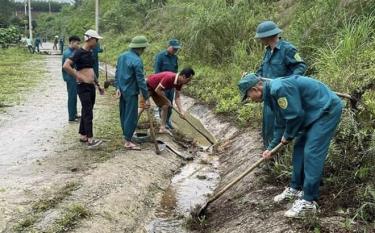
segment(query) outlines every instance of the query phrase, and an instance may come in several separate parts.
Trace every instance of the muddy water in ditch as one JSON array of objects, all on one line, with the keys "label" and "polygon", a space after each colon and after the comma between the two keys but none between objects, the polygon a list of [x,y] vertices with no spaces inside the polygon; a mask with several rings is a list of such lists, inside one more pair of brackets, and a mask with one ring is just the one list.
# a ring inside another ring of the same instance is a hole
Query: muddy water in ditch
[{"label": "muddy water in ditch", "polygon": [[[180,169],[172,179],[170,185],[163,195],[160,204],[155,213],[155,218],[145,227],[148,233],[188,233],[189,231],[186,227],[186,221],[193,209],[197,206],[202,206],[218,185],[220,178],[218,171],[219,162],[218,157],[210,154],[202,150],[197,152],[196,152],[194,160],[188,163]],[[186,122],[180,120],[175,114],[173,120],[178,129],[188,136],[192,137],[201,147],[206,148],[209,146],[209,142],[203,137],[186,124]],[[189,119],[202,130],[209,134],[200,123],[200,122],[190,116]]]}]

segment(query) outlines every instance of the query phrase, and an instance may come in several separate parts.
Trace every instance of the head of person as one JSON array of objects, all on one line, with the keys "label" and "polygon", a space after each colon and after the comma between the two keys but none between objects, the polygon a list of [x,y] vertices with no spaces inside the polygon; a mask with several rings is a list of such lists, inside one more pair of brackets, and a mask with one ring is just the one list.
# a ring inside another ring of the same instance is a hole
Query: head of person
[{"label": "head of person", "polygon": [[192,79],[195,74],[195,72],[191,67],[187,67],[183,69],[179,72],[178,81],[179,84],[182,85],[189,83]]},{"label": "head of person", "polygon": [[168,46],[167,50],[169,54],[174,55],[176,54],[181,47],[181,46],[180,42],[176,39],[171,39],[170,41],[169,39]]},{"label": "head of person", "polygon": [[137,54],[141,55],[149,45],[148,41],[146,37],[142,35],[138,35],[140,36],[134,36],[136,37],[132,38],[131,42],[128,47],[133,50],[136,51]]},{"label": "head of person", "polygon": [[282,31],[277,25],[277,24],[272,21],[264,21],[257,26],[255,38],[260,40],[262,43],[263,44],[267,46],[273,43],[278,40],[279,35]]},{"label": "head of person", "polygon": [[249,98],[254,102],[262,102],[263,100],[263,83],[262,78],[253,73],[249,73],[251,74],[246,74],[238,83],[238,87],[240,91],[242,99],[242,102]]},{"label": "head of person", "polygon": [[85,32],[84,37],[85,44],[91,49],[95,48],[100,38],[101,40],[102,38],[95,30],[89,29],[89,30]]},{"label": "head of person", "polygon": [[78,36],[74,35],[72,36],[70,36],[69,39],[69,47],[74,49],[78,49],[80,46],[81,39]]}]

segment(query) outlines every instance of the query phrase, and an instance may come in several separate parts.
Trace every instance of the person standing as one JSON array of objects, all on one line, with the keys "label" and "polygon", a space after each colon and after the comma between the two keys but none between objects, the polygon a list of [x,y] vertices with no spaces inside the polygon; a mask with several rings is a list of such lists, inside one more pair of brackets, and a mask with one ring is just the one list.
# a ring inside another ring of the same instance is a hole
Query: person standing
[{"label": "person standing", "polygon": [[[289,42],[280,38],[279,35],[282,31],[273,21],[264,21],[257,26],[255,38],[260,40],[262,44],[266,46],[266,47],[262,63],[256,74],[265,78],[272,79],[293,75],[303,75],[307,68],[305,63],[300,56],[295,46]],[[263,106],[263,120],[262,133],[264,146],[267,148],[273,136],[275,118],[270,108],[266,105]]]},{"label": "person standing", "polygon": [[53,50],[57,50],[58,40],[59,42],[57,34],[54,38],[53,45]]},{"label": "person standing", "polygon": [[39,53],[40,53],[40,49],[39,46],[42,46],[42,42],[40,37],[38,34],[36,38],[35,39],[34,44],[35,48],[34,46],[34,51],[38,52]]},{"label": "person standing", "polygon": [[293,169],[290,187],[286,188],[282,193],[274,197],[274,202],[279,203],[289,199],[296,199],[292,207],[284,214],[286,217],[295,218],[303,217],[310,213],[314,214],[317,210],[317,206],[316,202],[319,197],[319,188],[324,166],[328,151],[329,146],[341,117],[343,105],[339,97],[324,84],[319,81],[306,76],[294,75],[264,82],[263,78],[253,74],[248,74],[237,83],[241,93],[242,100],[249,98],[254,102],[263,102],[275,113],[275,133],[269,145],[262,155],[266,159],[270,159],[272,155],[271,150],[279,143],[287,144],[295,139],[292,161]]},{"label": "person standing", "polygon": [[33,42],[31,38],[28,36],[26,40],[26,45],[29,51],[29,52],[33,54],[34,52],[33,46]]},{"label": "person standing", "polygon": [[64,70],[78,81],[77,90],[82,106],[80,126],[79,128],[80,140],[82,142],[86,142],[89,148],[94,148],[98,146],[102,143],[102,140],[94,139],[93,136],[93,111],[96,95],[96,85],[101,95],[104,94],[104,89],[99,84],[96,78],[93,68],[94,62],[91,50],[95,47],[99,39],[103,38],[95,31],[91,29],[85,32],[83,46],[75,51],[72,56],[67,59],[66,60],[63,66]]},{"label": "person standing", "polygon": [[[77,81],[74,76],[69,75],[63,68],[62,70],[63,78],[67,85],[68,99],[68,110],[69,122],[78,122],[78,118],[77,113]],[[79,49],[81,39],[77,36],[72,36],[70,37],[69,38],[69,46],[64,52],[62,58],[62,64],[64,65],[65,61],[72,56],[75,50]]]},{"label": "person standing", "polygon": [[63,54],[64,48],[64,37],[62,36],[59,41],[59,45],[61,54]]},{"label": "person standing", "polygon": [[[181,47],[181,46],[180,42],[176,39],[171,39],[168,43],[168,48],[158,53],[155,58],[154,71],[155,74],[166,71],[168,71],[176,73],[178,72],[178,58],[176,54]],[[173,129],[172,120],[171,122],[172,109],[173,108],[169,107],[167,117],[167,121],[166,125],[168,129]],[[175,90],[174,88],[165,91],[165,95],[172,104],[174,98]],[[159,112],[161,112],[161,110],[159,107]]]},{"label": "person standing", "polygon": [[138,121],[138,94],[141,93],[145,102],[145,108],[149,108],[149,96],[146,83],[144,76],[144,69],[143,62],[140,56],[141,56],[146,48],[149,44],[145,36],[135,36],[129,45],[129,50],[120,55],[117,61],[116,71],[115,76],[116,94],[119,99],[120,116],[121,126],[125,142],[123,147],[128,150],[140,150],[140,147],[132,142],[132,137],[135,131]]},{"label": "person standing", "polygon": [[92,50],[94,62],[94,71],[97,78],[98,80],[99,78],[99,59],[98,55],[103,52],[103,49],[101,48],[99,42],[96,47]]}]

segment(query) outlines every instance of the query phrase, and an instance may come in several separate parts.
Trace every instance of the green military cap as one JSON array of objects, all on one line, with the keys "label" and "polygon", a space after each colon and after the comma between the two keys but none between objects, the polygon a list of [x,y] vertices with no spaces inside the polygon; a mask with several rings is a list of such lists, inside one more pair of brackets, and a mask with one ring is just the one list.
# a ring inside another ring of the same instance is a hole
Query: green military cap
[{"label": "green military cap", "polygon": [[276,35],[281,33],[283,31],[272,21],[264,21],[257,26],[255,38],[258,39],[269,37]]},{"label": "green military cap", "polygon": [[176,39],[172,39],[168,42],[168,46],[170,46],[176,49],[180,49],[181,47],[181,46],[180,42]]},{"label": "green military cap", "polygon": [[142,36],[135,36],[131,41],[131,42],[128,47],[131,48],[145,48],[149,46],[149,45],[148,41],[146,37],[141,35]]},{"label": "green military cap", "polygon": [[260,79],[255,73],[249,73],[251,74],[246,74],[243,78],[239,80],[238,85],[238,87],[240,91],[242,97],[242,101],[246,100],[247,96],[247,91],[251,88],[257,85],[258,82],[261,81],[261,77]]}]

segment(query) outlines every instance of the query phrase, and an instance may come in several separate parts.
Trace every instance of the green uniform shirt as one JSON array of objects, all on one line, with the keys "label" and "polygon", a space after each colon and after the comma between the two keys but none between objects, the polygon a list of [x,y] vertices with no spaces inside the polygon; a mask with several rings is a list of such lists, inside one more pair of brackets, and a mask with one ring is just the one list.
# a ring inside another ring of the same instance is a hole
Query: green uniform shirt
[{"label": "green uniform shirt", "polygon": [[172,55],[167,52],[167,50],[163,50],[158,54],[156,55],[155,60],[154,69],[154,73],[158,73],[166,71],[170,71],[176,73],[178,72],[178,58],[176,55]]}]

